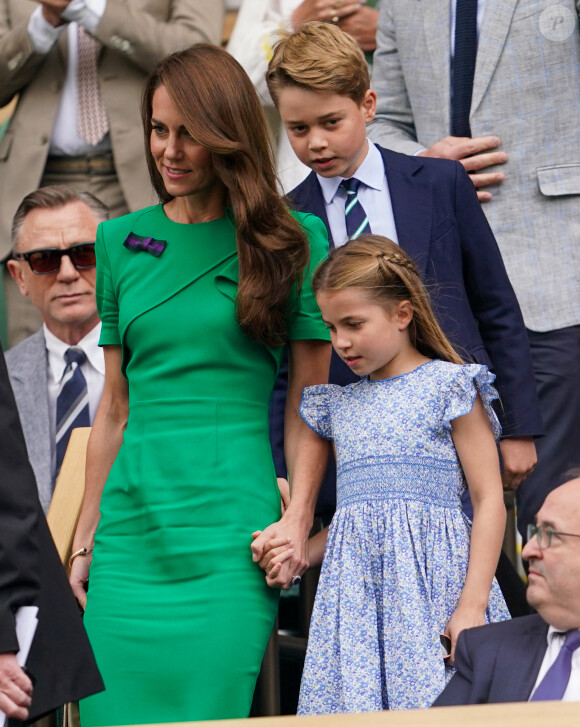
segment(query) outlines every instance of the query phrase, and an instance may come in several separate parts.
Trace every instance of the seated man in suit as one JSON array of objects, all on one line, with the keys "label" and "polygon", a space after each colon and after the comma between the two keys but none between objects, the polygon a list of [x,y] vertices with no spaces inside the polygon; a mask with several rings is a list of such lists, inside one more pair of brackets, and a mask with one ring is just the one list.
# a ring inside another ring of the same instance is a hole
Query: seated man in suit
[{"label": "seated man in suit", "polygon": [[464,631],[459,636],[455,656],[456,673],[435,703],[439,706],[464,704],[551,700],[580,701],[580,469],[568,473],[566,483],[550,491],[536,517],[536,524],[528,527],[528,540],[521,554],[529,563],[528,603],[537,610],[537,614]]},{"label": "seated man in suit", "polygon": [[[79,612],[42,512],[7,372],[3,354],[0,348],[0,709],[12,718],[35,720],[66,702],[80,699],[102,690],[103,686]],[[18,665],[15,654],[20,649],[15,627],[15,613],[22,606],[36,606],[38,610],[38,624],[26,664],[30,679]]]},{"label": "seated man in suit", "polygon": [[102,393],[104,382],[104,357],[98,345],[100,329],[95,297],[96,278],[94,245],[98,223],[108,218],[107,208],[92,195],[59,185],[40,189],[26,196],[17,210],[12,227],[13,255],[7,265],[23,296],[29,296],[43,318],[43,327],[6,353],[6,361],[22,424],[29,455],[35,475],[42,507],[47,511],[71,430],[80,426],[90,426]]}]

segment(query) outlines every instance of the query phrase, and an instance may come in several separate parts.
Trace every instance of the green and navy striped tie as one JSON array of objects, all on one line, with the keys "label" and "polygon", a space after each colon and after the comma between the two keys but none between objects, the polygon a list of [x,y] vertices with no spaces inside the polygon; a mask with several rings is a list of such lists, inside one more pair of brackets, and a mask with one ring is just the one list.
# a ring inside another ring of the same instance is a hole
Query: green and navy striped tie
[{"label": "green and navy striped tie", "polygon": [[353,178],[342,180],[340,186],[344,188],[347,195],[345,203],[345,218],[347,235],[349,240],[357,239],[360,235],[371,233],[369,221],[365,211],[357,196],[358,189],[361,183],[359,179]]}]

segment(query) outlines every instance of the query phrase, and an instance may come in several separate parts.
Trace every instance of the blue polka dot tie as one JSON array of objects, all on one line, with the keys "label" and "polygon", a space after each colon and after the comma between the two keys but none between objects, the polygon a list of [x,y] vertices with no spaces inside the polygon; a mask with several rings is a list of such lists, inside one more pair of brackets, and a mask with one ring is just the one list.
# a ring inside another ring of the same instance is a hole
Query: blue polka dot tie
[{"label": "blue polka dot tie", "polygon": [[358,198],[358,190],[361,183],[359,179],[351,178],[342,180],[340,186],[345,190],[347,195],[345,203],[345,219],[347,235],[349,240],[357,239],[360,235],[372,233],[368,218],[364,209]]},{"label": "blue polka dot tie", "polygon": [[580,630],[574,630],[566,633],[564,642],[556,659],[550,667],[531,697],[529,701],[538,701],[561,700],[566,690],[571,674],[571,668],[573,652],[580,647]]},{"label": "blue polka dot tie", "polygon": [[66,365],[63,375],[57,400],[56,425],[56,474],[60,471],[61,466],[71,433],[73,428],[90,426],[90,419],[87,383],[80,367],[86,359],[86,355],[80,348],[70,347],[64,354]]}]

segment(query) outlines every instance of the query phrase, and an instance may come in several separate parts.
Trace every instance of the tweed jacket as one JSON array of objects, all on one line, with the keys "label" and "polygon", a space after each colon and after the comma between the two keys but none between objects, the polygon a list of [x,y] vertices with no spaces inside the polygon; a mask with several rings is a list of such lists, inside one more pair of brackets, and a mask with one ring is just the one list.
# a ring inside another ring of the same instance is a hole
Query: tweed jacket
[{"label": "tweed jacket", "polygon": [[[140,114],[140,98],[145,78],[159,60],[168,54],[201,41],[220,43],[223,22],[223,2],[200,0],[107,0],[105,12],[94,34],[103,46],[97,63],[102,96],[109,120],[111,142],[117,174],[129,209],[135,210],[155,202],[143,150],[143,135]],[[0,0],[0,108],[19,93],[19,100],[7,131],[0,144],[0,257],[5,257],[10,247],[10,223],[18,205],[25,195],[37,188],[43,173],[66,73],[68,48],[66,31],[46,55],[34,52],[27,32],[28,20],[39,4],[31,0]]]},{"label": "tweed jacket", "polygon": [[[472,136],[499,135],[510,160],[500,167],[506,178],[501,185],[489,187],[494,198],[483,206],[498,243],[528,328],[540,332],[580,324],[580,256],[577,251],[580,238],[580,35],[577,23],[580,0],[486,0],[479,38],[470,119]],[[369,136],[388,148],[413,154],[450,134],[450,2],[454,0],[382,0],[374,61],[372,85],[378,95],[377,118],[370,128]]]},{"label": "tweed jacket", "polygon": [[5,353],[7,367],[15,397],[31,464],[35,475],[41,504],[45,513],[48,511],[53,491],[53,478],[51,462],[51,430],[49,418],[48,391],[48,364],[46,344],[42,327],[37,332]]}]

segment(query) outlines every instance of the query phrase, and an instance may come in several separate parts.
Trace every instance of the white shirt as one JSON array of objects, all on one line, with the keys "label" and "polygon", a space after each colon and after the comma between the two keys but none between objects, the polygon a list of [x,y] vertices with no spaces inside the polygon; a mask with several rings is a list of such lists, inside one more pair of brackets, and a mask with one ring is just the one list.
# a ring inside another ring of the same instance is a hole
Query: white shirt
[{"label": "white shirt", "polygon": [[[542,680],[546,673],[557,657],[562,647],[565,637],[564,633],[550,626],[547,635],[547,649],[532,692],[532,695]],[[574,651],[572,656],[571,673],[570,679],[562,701],[580,701],[580,647]]]},{"label": "white shirt", "polygon": [[[56,468],[56,404],[62,378],[66,365],[64,356],[70,345],[57,338],[44,323],[43,327],[48,356],[48,398],[51,446],[51,466],[54,479]],[[102,323],[98,323],[75,347],[81,348],[88,358],[80,367],[87,382],[87,386],[89,402],[89,416],[92,424],[103,391],[105,370],[104,355],[102,348],[98,346]]]},{"label": "white shirt", "polygon": [[49,154],[59,156],[76,156],[106,152],[112,149],[108,133],[98,145],[92,146],[79,136],[76,123],[77,117],[77,94],[76,85],[77,63],[77,24],[82,25],[89,33],[94,33],[105,11],[107,0],[71,0],[70,5],[61,13],[67,24],[55,28],[43,17],[41,4],[36,8],[29,19],[28,32],[32,44],[37,53],[47,54],[65,30],[68,35],[68,53],[66,74],[50,143]]},{"label": "white shirt", "polygon": [[[357,196],[367,215],[372,233],[385,236],[398,244],[398,240],[389,189],[382,157],[379,151],[373,143],[367,138],[368,148],[367,155],[353,176],[362,182],[358,190]],[[329,225],[335,248],[347,243],[348,238],[346,230],[345,211],[346,191],[338,185],[342,182],[342,177],[327,178],[317,175],[323,193]]]}]

